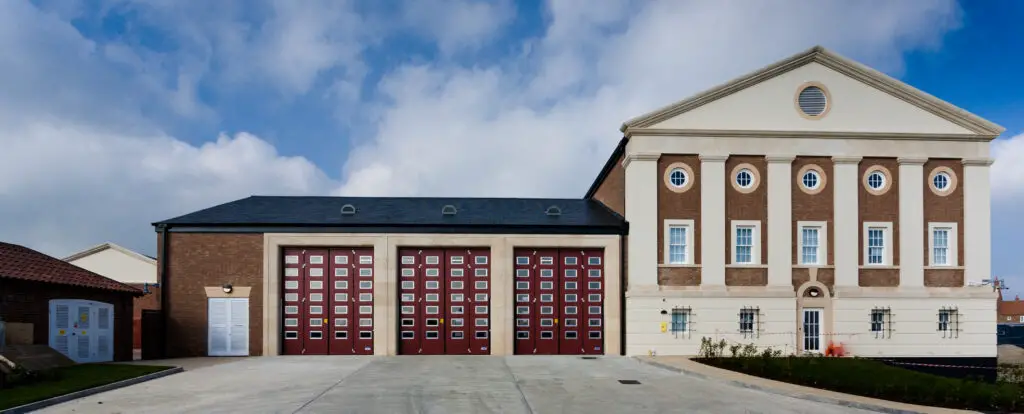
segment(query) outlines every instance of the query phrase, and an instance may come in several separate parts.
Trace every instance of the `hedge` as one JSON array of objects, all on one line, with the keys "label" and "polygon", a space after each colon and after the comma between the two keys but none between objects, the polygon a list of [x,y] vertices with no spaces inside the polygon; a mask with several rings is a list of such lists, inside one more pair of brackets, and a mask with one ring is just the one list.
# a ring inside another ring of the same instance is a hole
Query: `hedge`
[{"label": "hedge", "polygon": [[1018,412],[1024,409],[1024,388],[1016,384],[1006,383],[989,383],[950,378],[893,367],[877,361],[858,358],[792,357],[728,357],[696,358],[695,361],[721,368],[780,381],[851,394],[912,404],[983,411]]}]

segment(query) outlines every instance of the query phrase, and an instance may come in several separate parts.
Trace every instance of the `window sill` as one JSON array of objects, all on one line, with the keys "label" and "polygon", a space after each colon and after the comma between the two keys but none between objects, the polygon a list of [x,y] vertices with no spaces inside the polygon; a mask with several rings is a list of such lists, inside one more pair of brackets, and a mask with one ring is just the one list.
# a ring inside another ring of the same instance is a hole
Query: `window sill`
[{"label": "window sill", "polygon": [[767,269],[768,267],[767,265],[761,264],[729,264],[724,267],[729,268],[762,268]]},{"label": "window sill", "polygon": [[925,266],[924,269],[927,270],[963,270],[966,268],[963,266]]},{"label": "window sill", "polygon": [[862,265],[858,267],[860,268],[858,269],[868,269],[889,270],[898,270],[900,266],[884,265]]},{"label": "window sill", "polygon": [[659,264],[658,267],[661,268],[699,268],[702,266],[699,264]]},{"label": "window sill", "polygon": [[804,268],[834,268],[834,266],[832,265],[815,265],[801,264],[797,264],[792,266],[794,267],[792,268],[799,268],[803,269]]}]

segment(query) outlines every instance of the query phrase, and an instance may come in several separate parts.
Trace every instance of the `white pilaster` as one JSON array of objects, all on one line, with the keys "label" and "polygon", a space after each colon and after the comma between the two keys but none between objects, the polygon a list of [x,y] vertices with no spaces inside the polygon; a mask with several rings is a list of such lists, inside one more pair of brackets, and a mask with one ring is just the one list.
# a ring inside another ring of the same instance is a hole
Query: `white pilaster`
[{"label": "white pilaster", "polygon": [[658,280],[657,236],[658,232],[657,212],[658,198],[657,192],[658,178],[657,164],[660,154],[654,153],[631,153],[626,155],[622,163],[625,169],[625,215],[630,227],[628,241],[628,273],[630,289],[658,289]]},{"label": "white pilaster", "polygon": [[924,187],[924,177],[923,166],[927,159],[902,157],[898,159],[899,165],[898,181],[899,185],[899,247],[900,288],[924,288],[924,268],[925,264],[924,255],[924,213],[923,209]]},{"label": "white pilaster", "polygon": [[725,188],[726,184],[725,171],[725,163],[728,155],[705,155],[700,155],[701,167],[700,173],[701,179],[701,225],[700,229],[701,257],[701,287],[725,287],[725,266],[726,262],[725,247],[726,228],[725,209]]},{"label": "white pilaster", "polygon": [[986,279],[991,278],[991,233],[990,168],[993,160],[986,158],[981,159],[963,159],[964,170],[961,185],[964,192],[964,249],[965,281]]},{"label": "white pilaster", "polygon": [[832,182],[834,195],[833,240],[834,263],[835,269],[835,286],[855,287],[859,285],[858,257],[859,253],[859,207],[858,203],[859,183],[859,172],[858,168],[861,157],[833,157],[833,178]]},{"label": "white pilaster", "polygon": [[792,192],[792,163],[795,156],[767,156],[767,198],[768,212],[767,216],[768,282],[769,287],[777,286],[792,287]]}]

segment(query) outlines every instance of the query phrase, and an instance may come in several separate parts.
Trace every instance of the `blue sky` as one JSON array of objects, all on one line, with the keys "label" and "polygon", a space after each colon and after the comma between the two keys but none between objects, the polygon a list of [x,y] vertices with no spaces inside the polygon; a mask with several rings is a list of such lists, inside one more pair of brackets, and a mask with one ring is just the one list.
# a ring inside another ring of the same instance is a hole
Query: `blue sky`
[{"label": "blue sky", "polygon": [[156,237],[148,223],[251,194],[581,196],[617,141],[620,122],[815,45],[824,45],[1008,128],[993,146],[993,270],[1024,290],[1024,266],[1015,260],[1024,224],[1015,212],[1024,196],[1024,84],[1019,75],[1024,58],[1024,3],[1008,0],[979,2],[803,1],[566,0],[562,1],[399,0],[349,1],[226,0],[214,2],[166,0],[0,1],[0,145],[0,238],[61,255],[109,240],[152,255]]}]

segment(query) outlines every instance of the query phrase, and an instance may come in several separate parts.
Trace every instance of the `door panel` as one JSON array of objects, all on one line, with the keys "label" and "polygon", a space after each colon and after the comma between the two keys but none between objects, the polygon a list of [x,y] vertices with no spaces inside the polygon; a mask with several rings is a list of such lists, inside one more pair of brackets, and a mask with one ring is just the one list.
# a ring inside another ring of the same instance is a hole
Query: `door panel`
[{"label": "door panel", "polygon": [[490,290],[491,286],[490,267],[490,249],[468,249],[466,262],[468,268],[466,272],[467,284],[471,283],[468,287],[471,293],[466,298],[471,306],[467,308],[467,313],[471,316],[466,323],[468,328],[466,336],[469,342],[468,353],[473,354],[489,354],[491,315]]},{"label": "door panel", "polygon": [[355,324],[353,320],[353,313],[354,302],[353,295],[356,271],[353,259],[353,253],[351,249],[331,249],[330,254],[331,258],[329,276],[330,282],[329,309],[331,316],[329,320],[330,354],[339,355],[350,355],[355,353],[355,343],[356,335]]},{"label": "door panel", "polygon": [[329,292],[326,285],[328,267],[328,251],[324,249],[311,249],[305,251],[305,265],[301,273],[305,277],[304,289],[306,289],[303,299],[304,318],[300,322],[305,325],[306,331],[303,354],[316,355],[325,355],[329,353],[326,322],[328,317],[326,297]]},{"label": "door panel", "polygon": [[533,288],[535,298],[533,311],[536,337],[535,344],[536,349],[535,354],[550,355],[559,353],[558,322],[560,303],[560,294],[561,288],[557,282],[561,279],[557,276],[559,268],[559,252],[555,249],[542,249],[535,252],[534,257],[536,261]]},{"label": "door panel", "polygon": [[283,265],[282,290],[283,294],[282,303],[282,324],[283,328],[282,349],[282,354],[289,355],[302,355],[304,347],[304,339],[307,335],[306,324],[304,320],[304,311],[303,300],[306,296],[306,280],[303,276],[304,252],[300,249],[283,249],[284,260]]},{"label": "door panel", "polygon": [[469,301],[471,278],[467,276],[469,259],[467,250],[446,249],[444,257],[446,268],[442,273],[446,278],[449,298],[445,311],[446,332],[444,353],[456,355],[469,353],[469,340],[467,336],[472,320],[468,309],[472,305]]},{"label": "door panel", "polygon": [[585,334],[581,332],[583,354],[604,354],[604,278],[603,251],[598,249],[589,249],[581,251],[582,255],[580,262],[581,269],[579,273],[580,287],[583,292],[581,299],[585,308],[581,306],[580,313],[586,317],[585,321],[581,319],[580,324],[586,323]]},{"label": "door panel", "polygon": [[361,355],[373,355],[374,307],[373,295],[374,287],[374,262],[373,249],[363,249],[352,249],[352,260],[354,270],[352,276],[356,283],[352,285],[353,291],[352,297],[354,305],[352,318],[356,325],[356,338],[354,342],[354,353]]},{"label": "door panel", "polygon": [[[447,288],[446,278],[442,276],[444,274],[445,252],[440,249],[425,249],[420,252],[420,257],[422,264],[422,277],[416,282],[421,286],[419,299],[418,297],[421,330],[422,337],[420,354],[435,355],[441,355],[445,353],[446,326],[442,323],[446,315],[445,310],[447,302],[446,296]],[[428,301],[427,298],[433,299],[435,294],[438,301]]]},{"label": "door panel", "polygon": [[582,268],[580,264],[582,257],[581,251],[575,250],[561,249],[559,255],[561,286],[560,305],[558,309],[560,313],[559,348],[559,354],[583,354],[583,342],[581,336],[579,320],[584,315],[580,308],[585,305],[579,283]]},{"label": "door panel", "polygon": [[399,354],[411,355],[420,354],[423,340],[423,308],[419,301],[421,297],[422,283],[424,273],[422,256],[417,249],[399,249],[399,308],[398,312],[399,320]]},{"label": "door panel", "polygon": [[535,284],[535,271],[536,258],[533,250],[521,249],[514,249],[514,285],[513,310],[515,321],[515,325],[514,354],[533,354],[536,349],[536,336],[533,330],[537,324],[533,319],[535,295],[533,291]]}]

